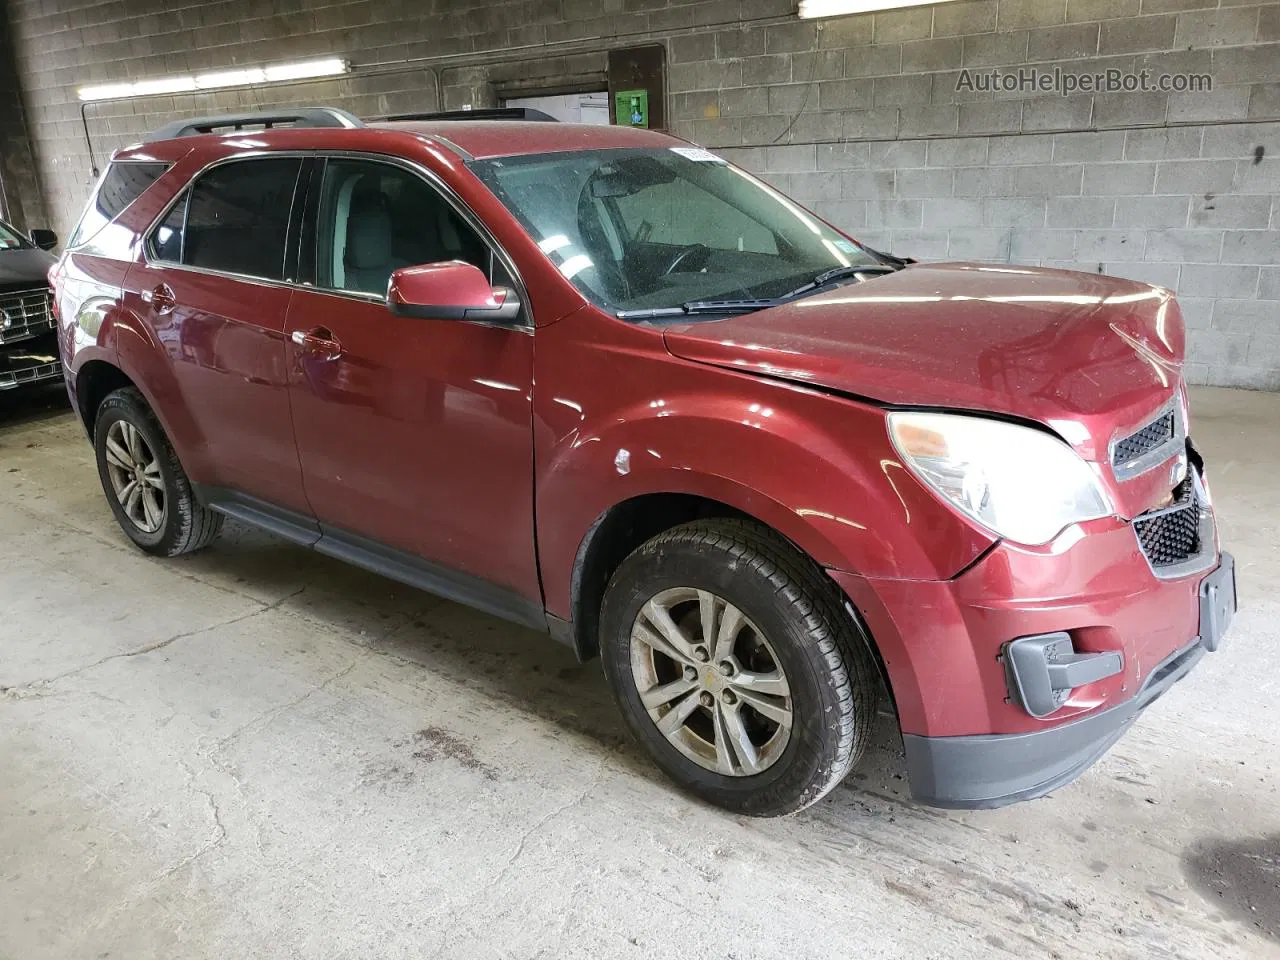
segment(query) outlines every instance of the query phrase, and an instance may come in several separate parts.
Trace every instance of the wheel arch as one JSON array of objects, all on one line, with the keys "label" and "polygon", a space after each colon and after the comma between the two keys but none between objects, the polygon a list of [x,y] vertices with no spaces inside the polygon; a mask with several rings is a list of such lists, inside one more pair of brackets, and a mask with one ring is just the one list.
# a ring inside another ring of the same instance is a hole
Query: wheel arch
[{"label": "wheel arch", "polygon": [[94,435],[94,427],[98,409],[108,395],[118,389],[129,387],[137,389],[137,385],[126,373],[113,363],[102,359],[91,359],[82,364],[75,377],[75,394],[78,414],[91,440]]},{"label": "wheel arch", "polygon": [[625,558],[641,544],[668,529],[693,520],[719,516],[755,519],[727,503],[700,495],[672,492],[654,492],[635,496],[609,507],[594,520],[582,538],[574,557],[570,581],[570,640],[579,658],[585,660],[595,657],[599,651],[598,634],[600,607],[604,592],[613,573]]},{"label": "wheel arch", "polygon": [[599,654],[599,622],[601,602],[612,575],[629,554],[646,541],[671,528],[696,520],[714,518],[733,518],[748,521],[775,538],[804,562],[810,564],[839,599],[853,629],[865,645],[876,664],[882,685],[892,700],[892,689],[881,653],[865,620],[844,591],[809,552],[775,525],[729,502],[700,494],[673,492],[653,492],[635,496],[611,506],[597,517],[583,537],[574,558],[570,584],[571,619],[565,626],[569,633],[568,638],[580,660],[592,659]]}]

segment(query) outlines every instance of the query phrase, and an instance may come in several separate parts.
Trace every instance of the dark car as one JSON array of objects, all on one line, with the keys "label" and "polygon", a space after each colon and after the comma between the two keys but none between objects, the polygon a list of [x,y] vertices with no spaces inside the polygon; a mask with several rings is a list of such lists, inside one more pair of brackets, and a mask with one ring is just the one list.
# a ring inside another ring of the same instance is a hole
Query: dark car
[{"label": "dark car", "polygon": [[730,809],[760,816],[791,812],[818,800],[854,766],[868,741],[881,682],[897,710],[913,795],[938,806],[985,807],[1040,796],[1077,776],[1221,639],[1236,605],[1232,558],[1221,551],[1203,462],[1189,438],[1182,316],[1170,290],[1106,276],[1010,265],[910,263],[871,251],[740,168],[687,142],[643,129],[461,119],[368,125],[345,113],[315,111],[286,129],[242,130],[256,118],[220,118],[172,128],[115,155],[56,273],[67,388],[93,442],[106,498],[124,531],[143,551],[169,557],[210,544],[228,515],[326,553],[547,632],[586,658],[599,654],[626,720],[659,765],[691,792]]},{"label": "dark car", "polygon": [[58,237],[49,230],[35,230],[29,238],[7,223],[0,221],[0,390],[56,381],[61,378],[54,318],[51,311],[48,271],[57,261],[48,251],[57,244]]}]

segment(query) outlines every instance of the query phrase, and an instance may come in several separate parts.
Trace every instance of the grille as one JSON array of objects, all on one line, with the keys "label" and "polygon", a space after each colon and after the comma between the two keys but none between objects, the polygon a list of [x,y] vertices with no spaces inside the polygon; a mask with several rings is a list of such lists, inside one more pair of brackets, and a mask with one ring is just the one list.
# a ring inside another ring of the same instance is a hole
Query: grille
[{"label": "grille", "polygon": [[1174,490],[1175,500],[1170,506],[1137,517],[1133,523],[1141,548],[1153,568],[1167,567],[1184,562],[1198,554],[1201,550],[1200,533],[1201,504],[1191,475]]},{"label": "grille", "polygon": [[3,311],[3,316],[0,320],[0,343],[8,343],[45,333],[53,328],[53,321],[50,309],[50,295],[46,288],[35,289],[0,295],[0,307]]},{"label": "grille", "polygon": [[1113,454],[1113,465],[1122,466],[1157,449],[1175,437],[1175,414],[1173,410],[1169,410],[1134,433],[1116,443]]},{"label": "grille", "polygon": [[57,361],[26,368],[13,372],[0,372],[0,391],[53,378],[60,374],[59,365]]}]

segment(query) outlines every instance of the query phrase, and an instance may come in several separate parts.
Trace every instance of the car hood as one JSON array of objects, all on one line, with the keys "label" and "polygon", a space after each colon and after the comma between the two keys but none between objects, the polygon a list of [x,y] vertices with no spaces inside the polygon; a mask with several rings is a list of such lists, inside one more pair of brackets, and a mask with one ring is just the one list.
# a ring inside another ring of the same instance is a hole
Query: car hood
[{"label": "car hood", "polygon": [[1125,280],[1061,270],[971,264],[918,264],[889,275],[845,286],[770,309],[723,320],[679,323],[663,331],[668,350],[677,357],[840,391],[887,404],[984,411],[1034,420],[1052,427],[1088,459],[1105,461],[1109,441],[1122,429],[1142,425],[1174,393],[1184,352],[1184,331],[1178,307],[1167,290]]},{"label": "car hood", "polygon": [[23,249],[0,250],[0,292],[43,286],[47,285],[47,270],[56,263],[56,258],[44,250],[23,248]]}]

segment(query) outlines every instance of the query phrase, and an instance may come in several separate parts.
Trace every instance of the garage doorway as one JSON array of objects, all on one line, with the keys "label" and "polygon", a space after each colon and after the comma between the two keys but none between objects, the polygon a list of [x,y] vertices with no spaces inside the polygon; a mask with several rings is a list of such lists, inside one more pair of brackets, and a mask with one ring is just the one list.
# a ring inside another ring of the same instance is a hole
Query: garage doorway
[{"label": "garage doorway", "polygon": [[539,110],[562,122],[608,125],[610,121],[608,95],[606,91],[601,91],[560,95],[523,97],[504,100],[504,106],[512,108],[527,108]]}]

